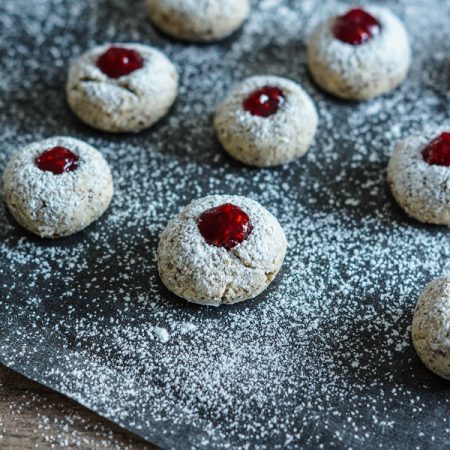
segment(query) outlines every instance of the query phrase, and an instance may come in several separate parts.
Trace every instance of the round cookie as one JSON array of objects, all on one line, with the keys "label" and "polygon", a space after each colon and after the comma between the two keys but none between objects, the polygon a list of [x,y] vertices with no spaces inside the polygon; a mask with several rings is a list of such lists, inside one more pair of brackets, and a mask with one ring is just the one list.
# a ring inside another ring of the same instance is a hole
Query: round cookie
[{"label": "round cookie", "polygon": [[407,214],[419,221],[426,223],[442,225],[450,225],[450,133],[440,130],[426,131],[421,135],[413,135],[399,142],[396,147],[390,159],[388,166],[388,181],[393,195],[397,201]]},{"label": "round cookie", "polygon": [[284,164],[296,159],[305,154],[311,144],[317,129],[318,119],[316,109],[309,95],[296,83],[290,80],[274,76],[253,76],[238,84],[217,109],[214,120],[214,125],[217,137],[225,149],[231,156],[245,164],[261,167],[273,166]]},{"label": "round cookie", "polygon": [[286,253],[287,242],[283,231],[276,218],[256,201],[241,196],[223,195],[214,195],[195,200],[170,221],[161,235],[157,253],[159,275],[167,288],[178,296],[195,303],[209,305],[232,304],[256,297],[269,285],[279,272]]},{"label": "round cookie", "polygon": [[54,238],[71,235],[85,228],[102,215],[108,207],[113,195],[113,185],[112,176],[107,162],[97,150],[82,141],[67,137],[53,137],[24,147],[13,155],[6,167],[3,178],[5,201],[12,214],[20,225],[41,237]]},{"label": "round cookie", "polygon": [[413,344],[419,356],[427,368],[443,378],[450,380],[450,273],[429,283],[419,298],[415,310],[412,325],[412,336]]},{"label": "round cookie", "polygon": [[150,18],[154,25],[167,34],[178,39],[194,42],[206,42],[218,40],[227,37],[239,28],[249,15],[250,7],[250,0],[146,0]]},{"label": "round cookie", "polygon": [[82,121],[95,128],[110,132],[137,132],[149,127],[165,115],[175,100],[178,88],[178,76],[174,66],[165,55],[156,49],[145,45],[126,43],[124,44],[108,44],[96,47],[84,53],[71,64],[66,87],[68,103],[74,112]]},{"label": "round cookie", "polygon": [[332,17],[318,26],[309,39],[307,51],[307,57],[309,69],[316,83],[324,90],[343,99],[356,100],[365,100],[392,91],[405,79],[411,63],[411,52],[407,32],[399,19],[386,9],[378,7],[368,7],[364,9],[356,8],[343,15]]}]

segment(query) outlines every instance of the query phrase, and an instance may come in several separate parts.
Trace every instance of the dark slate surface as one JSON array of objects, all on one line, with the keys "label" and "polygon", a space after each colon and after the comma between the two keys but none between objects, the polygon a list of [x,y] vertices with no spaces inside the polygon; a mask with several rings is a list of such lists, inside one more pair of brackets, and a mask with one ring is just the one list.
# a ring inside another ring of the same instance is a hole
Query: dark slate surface
[{"label": "dark slate surface", "polygon": [[[344,103],[322,94],[310,81],[305,66],[305,37],[317,21],[346,3],[278,0],[257,2],[247,27],[219,45],[195,46],[173,42],[151,28],[142,1],[98,0],[3,0],[0,4],[0,94],[1,170],[12,152],[24,143],[55,134],[67,134],[86,140],[104,152],[113,170],[117,195],[105,217],[77,236],[54,242],[37,239],[18,227],[2,205],[0,209],[0,363],[69,396],[163,448],[243,448],[446,448],[450,445],[448,383],[429,373],[418,360],[408,338],[414,303],[424,284],[449,268],[449,237],[447,228],[423,226],[407,218],[390,197],[385,181],[385,167],[394,142],[411,131],[446,121],[449,111],[450,6],[445,0],[384,2],[404,19],[413,38],[414,60],[410,78],[397,92],[364,104]],[[279,217],[291,243],[285,265],[276,282],[258,299],[228,308],[202,308],[177,300],[160,285],[155,267],[154,250],[162,227],[188,200],[214,192],[237,193],[258,199]],[[170,115],[152,129],[135,136],[113,136],[88,129],[72,115],[65,103],[64,86],[68,61],[95,43],[113,41],[141,41],[158,46],[174,60],[181,74],[181,94]],[[286,167],[260,171],[238,165],[220,150],[211,130],[211,116],[218,101],[233,83],[252,73],[274,73],[302,82],[319,107],[320,127],[317,139],[308,156]],[[169,332],[169,342],[161,342],[161,328]]]}]

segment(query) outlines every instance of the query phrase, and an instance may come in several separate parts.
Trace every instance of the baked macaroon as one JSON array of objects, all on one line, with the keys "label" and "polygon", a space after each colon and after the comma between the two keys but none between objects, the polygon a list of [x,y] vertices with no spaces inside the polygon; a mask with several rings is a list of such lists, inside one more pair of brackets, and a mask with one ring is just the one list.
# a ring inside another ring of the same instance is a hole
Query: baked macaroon
[{"label": "baked macaroon", "polygon": [[161,235],[157,252],[158,270],[163,284],[174,294],[191,302],[206,305],[232,304],[256,297],[273,281],[280,269],[285,256],[287,244],[285,235],[277,219],[257,202],[245,197],[230,195],[214,195],[195,200],[170,221]]},{"label": "baked macaroon", "polygon": [[311,98],[297,83],[284,78],[273,76],[253,76],[246,79],[235,87],[217,109],[214,120],[214,126],[217,137],[226,151],[234,158],[248,165],[264,167],[286,164],[304,155],[309,148],[313,140],[317,129],[318,119],[317,111]]},{"label": "baked macaroon", "polygon": [[178,75],[175,67],[163,53],[156,49],[145,45],[128,43],[108,44],[95,47],[83,54],[71,64],[66,88],[68,102],[74,113],[84,122],[94,128],[109,132],[138,132],[149,127],[166,115],[176,98],[178,89]]},{"label": "baked macaroon", "polygon": [[450,272],[442,277],[435,280],[428,284],[420,296],[415,309],[412,325],[412,340],[417,353],[425,365],[433,372],[443,378],[450,380]]},{"label": "baked macaroon", "polygon": [[163,32],[177,39],[193,42],[208,42],[223,39],[239,29],[250,13],[250,0],[146,0],[148,12],[152,23]]},{"label": "baked macaroon", "polygon": [[113,182],[110,168],[101,153],[89,145],[79,140],[68,137],[55,137],[30,144],[16,152],[7,164],[3,178],[5,201],[10,211],[19,224],[36,235],[47,238],[56,238],[73,234],[85,228],[102,215],[110,204],[113,194]]},{"label": "baked macaroon", "polygon": [[450,225],[450,132],[443,129],[426,131],[419,135],[410,136],[398,143],[390,159],[388,166],[388,180],[391,191],[396,200],[408,215],[421,222],[430,224],[443,225]]},{"label": "baked macaroon", "polygon": [[406,77],[411,63],[411,50],[407,32],[400,20],[387,9],[373,6],[365,8],[355,8],[342,15],[333,16],[318,26],[308,41],[307,54],[308,67],[316,83],[324,90],[338,97],[349,100],[362,100],[369,99],[394,90]]}]

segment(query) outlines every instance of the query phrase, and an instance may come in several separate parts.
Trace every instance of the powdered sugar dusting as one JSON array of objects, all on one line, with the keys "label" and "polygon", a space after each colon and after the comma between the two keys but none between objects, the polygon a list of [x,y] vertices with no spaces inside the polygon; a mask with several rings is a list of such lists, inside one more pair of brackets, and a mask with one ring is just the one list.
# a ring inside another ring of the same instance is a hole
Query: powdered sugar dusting
[{"label": "powdered sugar dusting", "polygon": [[[3,181],[5,193],[5,199],[12,213],[23,226],[42,237],[56,237],[70,235],[84,228],[101,216],[110,203],[113,192],[112,176],[107,163],[101,154],[94,148],[79,140],[67,137],[54,137],[38,142],[34,142],[22,148],[18,148],[10,160],[4,172]],[[58,146],[65,146],[72,150],[79,157],[80,163],[76,170],[56,175],[48,171],[41,170],[36,163],[36,159],[45,151]]]},{"label": "powdered sugar dusting", "polygon": [[413,217],[423,222],[445,225],[450,225],[450,169],[445,166],[428,164],[424,159],[422,153],[428,144],[448,128],[444,128],[440,130],[424,130],[418,135],[410,136],[398,144],[389,162],[388,171],[388,176],[392,191],[402,207]]},{"label": "powdered sugar dusting", "polygon": [[[217,109],[214,120],[214,127],[220,141],[228,152],[237,159],[247,164],[265,167],[287,163],[303,155],[308,149],[316,133],[318,119],[315,107],[310,98],[298,84],[284,78],[272,76],[253,76],[242,81],[227,96]],[[281,89],[285,98],[285,102],[276,113],[268,117],[260,117],[245,111],[242,106],[245,99],[254,91],[265,86],[274,86]]]},{"label": "powdered sugar dusting", "polygon": [[[68,101],[75,113],[85,122],[98,129],[115,132],[136,132],[148,127],[165,115],[176,98],[178,86],[178,76],[175,68],[165,55],[156,49],[145,45],[130,43],[106,44],[87,50],[72,63],[68,72],[68,80],[66,88]],[[137,51],[143,61],[143,67],[117,79],[110,78],[97,67],[97,59],[113,45]]]},{"label": "powdered sugar dusting", "polygon": [[[170,42],[150,28],[142,1],[98,0],[89,2],[4,0],[0,7],[0,23],[15,25],[2,28],[3,70],[0,82],[1,170],[16,147],[54,133],[76,136],[87,141],[104,153],[113,171],[116,194],[106,216],[80,235],[56,243],[35,239],[18,228],[2,205],[0,213],[0,265],[0,360],[56,388],[162,446],[173,448],[219,448],[254,447],[357,448],[446,446],[449,438],[447,385],[425,369],[411,346],[409,331],[414,304],[425,283],[449,269],[448,228],[424,226],[408,218],[390,196],[386,180],[386,166],[395,142],[426,124],[441,125],[447,115],[450,86],[444,73],[450,48],[448,21],[450,7],[446,2],[410,0],[392,4],[395,13],[404,20],[411,35],[414,54],[411,75],[396,92],[367,103],[349,104],[332,100],[313,85],[305,67],[305,41],[312,27],[343,7],[341,2],[266,0],[257,3],[242,33],[220,45],[190,46]],[[291,244],[281,274],[261,297],[243,304],[219,309],[197,307],[176,299],[162,288],[156,270],[155,251],[159,235],[171,217],[191,200],[215,192],[255,198],[278,218]],[[180,96],[172,113],[153,129],[139,135],[118,137],[96,132],[79,123],[66,106],[63,93],[68,61],[97,42],[141,41],[162,49],[176,64],[181,76]],[[313,98],[321,117],[316,142],[305,157],[286,167],[268,170],[248,169],[231,160],[215,142],[211,121],[212,113],[229,88],[244,77],[257,73],[273,74],[297,80]],[[171,337],[165,344],[156,337],[154,327],[165,328]],[[186,323],[196,328],[188,333],[180,332]]]},{"label": "powdered sugar dusting", "polygon": [[362,45],[350,45],[335,38],[334,33],[334,26],[336,22],[336,14],[332,14],[325,22],[319,25],[311,37],[308,44],[308,63],[313,76],[319,85],[328,91],[343,98],[354,99],[363,99],[370,98],[392,90],[404,79],[410,65],[411,53],[408,35],[402,23],[388,9],[376,7],[370,7],[366,10],[375,17],[381,26],[381,32]]},{"label": "powdered sugar dusting", "polygon": [[[168,289],[181,297],[193,302],[207,305],[230,304],[256,297],[271,283],[278,273],[285,257],[287,244],[285,235],[276,218],[257,202],[241,196],[217,195],[198,199],[191,203],[173,219],[169,223],[161,235],[157,253],[158,257],[158,270],[162,281]],[[208,244],[199,230],[198,219],[203,212],[227,203],[231,203],[243,209],[250,218],[253,228],[249,236],[235,247],[229,249]]]}]

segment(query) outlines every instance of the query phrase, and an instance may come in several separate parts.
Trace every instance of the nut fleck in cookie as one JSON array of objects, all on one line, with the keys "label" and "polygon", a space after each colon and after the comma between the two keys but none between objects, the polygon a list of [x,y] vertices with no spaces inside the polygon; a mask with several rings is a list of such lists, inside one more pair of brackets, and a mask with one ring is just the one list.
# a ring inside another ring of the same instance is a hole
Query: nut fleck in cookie
[{"label": "nut fleck in cookie", "polygon": [[175,100],[178,88],[178,77],[175,67],[163,53],[149,46],[128,43],[126,44],[109,44],[96,47],[86,52],[73,62],[70,68],[66,90],[69,104],[74,112],[82,121],[95,128],[110,132],[136,132],[149,127],[165,115]]},{"label": "nut fleck in cookie", "polygon": [[307,53],[309,70],[317,84],[326,91],[343,99],[362,100],[371,98],[393,90],[405,79],[411,62],[411,52],[407,32],[399,19],[386,9],[377,7],[364,8],[355,8],[342,15],[332,17],[320,25],[309,39]]},{"label": "nut fleck in cookie", "polygon": [[33,143],[20,150],[13,155],[6,168],[3,179],[4,183],[4,192],[7,206],[20,225],[41,237],[56,238],[73,234],[85,228],[102,215],[108,207],[113,195],[113,183],[109,166],[101,154],[91,146],[81,141],[66,137],[55,137],[42,141]]},{"label": "nut fleck in cookie", "polygon": [[250,10],[250,0],[146,0],[150,18],[154,25],[167,34],[175,38],[188,41],[192,41],[205,42],[217,40],[227,37],[239,28],[246,19]]},{"label": "nut fleck in cookie", "polygon": [[298,158],[306,153],[311,144],[316,132],[318,121],[316,109],[310,97],[297,83],[280,77],[270,76],[254,76],[246,79],[236,87],[232,91],[218,108],[214,120],[214,125],[217,136],[226,151],[234,158],[246,164],[260,167],[273,166],[287,163]]},{"label": "nut fleck in cookie", "polygon": [[420,296],[415,309],[412,325],[412,338],[414,346],[419,356],[425,365],[432,371],[443,378],[450,379],[450,273],[429,283]]},{"label": "nut fleck in cookie", "polygon": [[450,225],[450,132],[439,130],[425,132],[421,135],[413,135],[398,143],[390,159],[388,167],[388,180],[392,193],[397,201],[407,214],[419,221],[426,223],[442,225]]},{"label": "nut fleck in cookie", "polygon": [[159,272],[164,285],[178,296],[195,303],[209,305],[232,304],[255,297],[265,289],[278,274],[285,256],[287,243],[284,233],[276,218],[256,201],[241,196],[215,195],[199,199],[191,203],[171,221],[161,235],[157,254]]}]

